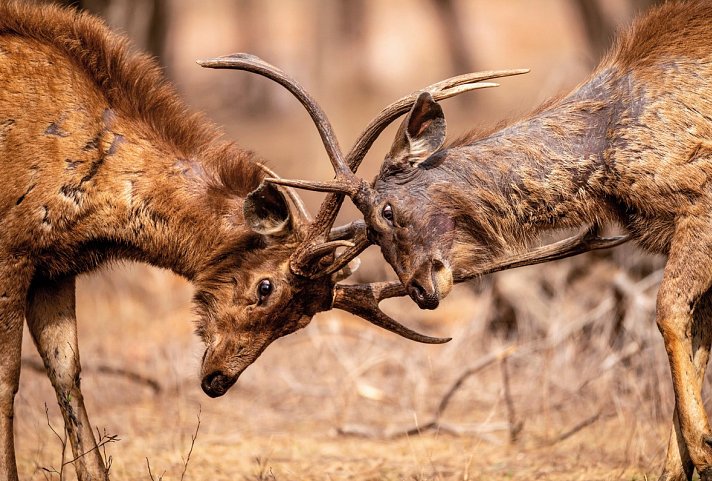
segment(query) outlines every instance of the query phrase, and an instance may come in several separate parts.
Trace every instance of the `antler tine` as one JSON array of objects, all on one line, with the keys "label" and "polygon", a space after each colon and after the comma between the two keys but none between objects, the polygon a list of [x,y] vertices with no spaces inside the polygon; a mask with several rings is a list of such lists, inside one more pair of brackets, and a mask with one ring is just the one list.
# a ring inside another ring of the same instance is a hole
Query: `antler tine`
[{"label": "antler tine", "polygon": [[375,325],[395,333],[405,338],[418,342],[430,344],[440,344],[448,342],[452,338],[441,338],[426,336],[404,326],[388,316],[378,308],[380,290],[379,285],[363,284],[359,285],[336,285],[334,299],[332,307],[344,310],[360,317]]},{"label": "antler tine", "polygon": [[329,240],[333,242],[338,239],[348,239],[353,245],[345,250],[325,269],[319,275],[330,275],[340,270],[346,266],[364,250],[372,244],[368,237],[366,223],[360,219],[347,225],[332,229],[329,234]]},{"label": "antler tine", "polygon": [[318,130],[335,172],[339,174],[347,174],[351,173],[343,159],[338,142],[331,125],[322,109],[297,81],[288,76],[280,69],[254,55],[243,53],[238,53],[196,62],[203,67],[222,69],[234,69],[252,72],[270,79],[280,84],[293,94],[307,110]]},{"label": "antler tine", "polygon": [[510,69],[512,70],[489,71],[464,74],[446,79],[433,84],[421,90],[413,92],[389,105],[380,112],[378,116],[374,118],[359,136],[346,157],[346,161],[353,172],[356,170],[371,147],[382,131],[396,119],[407,112],[415,102],[419,94],[423,91],[428,91],[437,102],[475,89],[495,87],[500,84],[483,81],[528,73],[530,69]]},{"label": "antler tine", "polygon": [[528,252],[514,255],[496,262],[489,263],[477,269],[460,273],[454,281],[459,282],[495,272],[562,259],[591,251],[615,247],[627,242],[632,238],[629,234],[611,237],[599,237],[600,226],[594,224],[586,230],[578,234],[554,243],[539,247]]},{"label": "antler tine", "polygon": [[[300,214],[303,220],[307,223],[311,222],[311,216],[308,211],[303,201],[298,195],[293,188],[288,187],[286,190],[288,195],[296,207]],[[269,179],[279,179],[278,175],[273,171],[269,168],[263,164],[258,164],[261,169],[270,176]]]}]

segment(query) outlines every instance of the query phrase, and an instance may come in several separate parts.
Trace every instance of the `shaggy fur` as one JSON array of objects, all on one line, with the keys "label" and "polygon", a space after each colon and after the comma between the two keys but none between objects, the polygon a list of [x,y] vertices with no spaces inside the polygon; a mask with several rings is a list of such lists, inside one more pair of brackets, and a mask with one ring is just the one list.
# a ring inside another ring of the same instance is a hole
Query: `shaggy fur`
[{"label": "shaggy fur", "polygon": [[[191,280],[196,285],[197,331],[208,346],[202,364],[203,389],[211,396],[222,395],[274,339],[305,326],[316,312],[332,307],[334,281],[328,277],[313,282],[293,275],[287,261],[304,237],[306,220],[291,214],[284,194],[270,185],[262,194],[271,204],[254,209],[261,199],[248,196],[269,172],[256,162],[253,155],[222,139],[220,131],[201,115],[188,112],[154,61],[144,55],[132,53],[124,38],[114,35],[96,18],[68,10],[4,1],[0,3],[0,195],[0,480],[17,480],[13,446],[13,400],[18,385],[22,328],[25,317],[57,394],[81,480],[107,478],[82,401],[74,303],[74,277],[112,260],[132,259],[167,268]],[[258,285],[268,279],[273,291],[264,297],[258,293]],[[253,217],[247,220],[242,206],[251,198]]]},{"label": "shaggy fur", "polygon": [[[485,134],[473,132],[447,146],[433,149],[422,163],[409,161],[413,140],[398,137],[373,186],[378,193],[374,217],[368,219],[372,237],[421,307],[433,307],[449,290],[448,282],[478,265],[522,249],[544,231],[612,222],[622,225],[645,250],[670,255],[658,299],[658,322],[669,353],[678,409],[663,479],[686,479],[695,465],[703,479],[712,479],[712,433],[701,402],[700,383],[706,364],[712,332],[709,319],[694,321],[697,306],[708,297],[712,282],[712,191],[709,183],[712,173],[712,1],[666,3],[635,22],[586,81],[568,95],[551,100],[531,114]],[[377,218],[386,204],[392,206],[393,222]],[[427,142],[417,138],[418,158]],[[425,114],[412,111],[404,123]],[[421,127],[408,125],[415,132]]]}]

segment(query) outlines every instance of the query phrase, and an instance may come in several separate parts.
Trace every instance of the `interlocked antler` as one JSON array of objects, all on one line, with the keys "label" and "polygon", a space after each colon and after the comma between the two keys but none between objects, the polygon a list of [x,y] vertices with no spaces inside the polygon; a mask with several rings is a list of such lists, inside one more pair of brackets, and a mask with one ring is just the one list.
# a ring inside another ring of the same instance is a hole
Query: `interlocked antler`
[{"label": "interlocked antler", "polygon": [[[370,244],[367,238],[365,225],[360,224],[348,226],[353,240],[338,239],[330,232],[346,193],[350,196],[362,212],[369,204],[371,189],[367,182],[357,177],[354,173],[377,137],[391,122],[409,110],[421,92],[415,92],[389,105],[377,116],[361,134],[345,159],[342,155],[332,128],[322,109],[300,85],[279,69],[251,54],[234,54],[197,62],[203,67],[237,69],[256,73],[271,79],[288,89],[304,105],[318,129],[336,175],[334,180],[325,183],[283,179],[272,177],[264,180],[282,185],[331,192],[324,200],[314,221],[310,226],[305,240],[295,251],[290,260],[290,265],[294,273],[311,278],[317,278],[332,274],[342,268]],[[526,73],[526,68],[517,70],[492,71],[461,75],[444,80],[425,88],[436,100],[442,100],[468,91],[499,85],[485,80]],[[347,248],[336,260],[325,267],[318,261],[339,247]]]},{"label": "interlocked antler", "polygon": [[[313,258],[311,252],[324,238],[333,225],[344,198],[344,194],[349,195],[362,213],[366,214],[371,205],[370,201],[372,189],[368,183],[354,174],[372,145],[383,130],[400,116],[408,112],[423,91],[430,93],[434,100],[439,101],[470,91],[482,88],[495,87],[500,84],[483,81],[492,79],[528,73],[529,69],[517,69],[513,70],[490,71],[460,75],[433,84],[420,91],[414,92],[389,105],[379,113],[361,133],[340,167],[335,169],[335,180],[323,182],[270,178],[264,180],[283,185],[331,193],[324,200],[316,217],[309,241],[298,248],[292,259],[291,265],[295,271],[307,274]],[[346,250],[328,267],[316,273],[312,272],[312,276],[328,275],[339,270],[369,245],[362,242],[366,237],[365,226],[353,227],[357,236],[356,246],[363,246],[363,249],[351,248]]]},{"label": "interlocked antler", "polygon": [[[202,66],[207,67],[246,70],[265,76],[281,84],[297,97],[307,110],[316,125],[335,171],[339,172],[345,165],[338,143],[328,119],[320,107],[298,83],[287,76],[284,72],[254,56],[247,54],[238,54],[197,62]],[[318,218],[310,224],[306,240],[301,246],[308,246],[308,257],[312,262],[332,253],[338,247],[347,247],[345,253],[351,260],[369,245],[365,224],[357,222],[331,231],[333,220],[327,226]],[[423,335],[411,330],[389,317],[378,308],[358,295],[358,286],[335,286],[331,307],[336,307],[354,314],[374,324],[412,340],[425,343],[440,343],[449,342],[449,338],[436,338]],[[295,203],[302,212],[303,206],[300,200]],[[297,275],[304,274],[291,268]],[[340,202],[334,214],[339,210]],[[303,215],[308,219],[305,210]],[[324,204],[320,212],[324,211]]]}]

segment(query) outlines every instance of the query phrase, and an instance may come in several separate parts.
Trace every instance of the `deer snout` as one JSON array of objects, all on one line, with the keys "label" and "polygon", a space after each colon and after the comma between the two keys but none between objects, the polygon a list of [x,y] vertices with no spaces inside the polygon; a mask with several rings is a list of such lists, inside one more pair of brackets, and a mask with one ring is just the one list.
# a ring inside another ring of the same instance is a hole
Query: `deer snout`
[{"label": "deer snout", "polygon": [[215,371],[203,377],[201,384],[203,391],[209,396],[213,398],[223,396],[237,380],[237,376],[229,376],[220,371]]},{"label": "deer snout", "polygon": [[453,283],[452,272],[439,260],[424,262],[406,284],[406,288],[410,296],[418,305],[422,309],[434,309],[438,307],[439,301],[449,293]]}]

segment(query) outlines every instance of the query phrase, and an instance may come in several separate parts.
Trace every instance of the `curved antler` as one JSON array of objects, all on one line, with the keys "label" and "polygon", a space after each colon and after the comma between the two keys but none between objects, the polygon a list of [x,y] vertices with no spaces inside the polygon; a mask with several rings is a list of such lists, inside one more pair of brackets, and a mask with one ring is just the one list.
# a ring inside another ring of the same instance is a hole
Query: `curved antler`
[{"label": "curved antler", "polygon": [[449,342],[452,338],[440,338],[423,335],[402,325],[381,311],[378,305],[385,291],[392,288],[388,282],[370,284],[348,285],[336,285],[334,291],[334,299],[332,307],[347,311],[360,317],[375,325],[395,333],[405,338],[418,342],[430,344],[440,344]]},{"label": "curved antler", "polygon": [[[323,201],[313,224],[317,228],[322,229],[316,234],[317,238],[332,227],[344,198],[344,194],[348,195],[365,216],[370,205],[370,186],[354,174],[371,147],[382,131],[396,119],[407,112],[415,102],[422,91],[428,91],[436,101],[443,100],[462,93],[478,89],[498,86],[498,84],[483,81],[527,73],[528,69],[511,70],[491,71],[466,74],[446,79],[431,85],[420,91],[413,92],[390,104],[379,113],[360,134],[345,159],[348,169],[335,170],[336,176],[332,181],[318,182],[284,179],[264,179],[267,181],[293,187],[321,191],[330,192]],[[311,258],[307,248],[297,250],[291,261],[292,270],[307,273]],[[343,266],[359,253],[353,250],[341,254],[333,263]],[[325,271],[312,273],[312,276],[325,275]],[[330,267],[326,271],[335,272]]]},{"label": "curved antler", "polygon": [[232,69],[249,71],[266,77],[282,85],[298,99],[306,109],[316,126],[333,167],[336,172],[341,172],[345,167],[340,148],[332,127],[328,119],[322,109],[300,84],[290,77],[280,69],[266,62],[257,56],[245,53],[237,53],[229,55],[205,60],[198,60],[197,63],[203,67],[219,69]]}]

